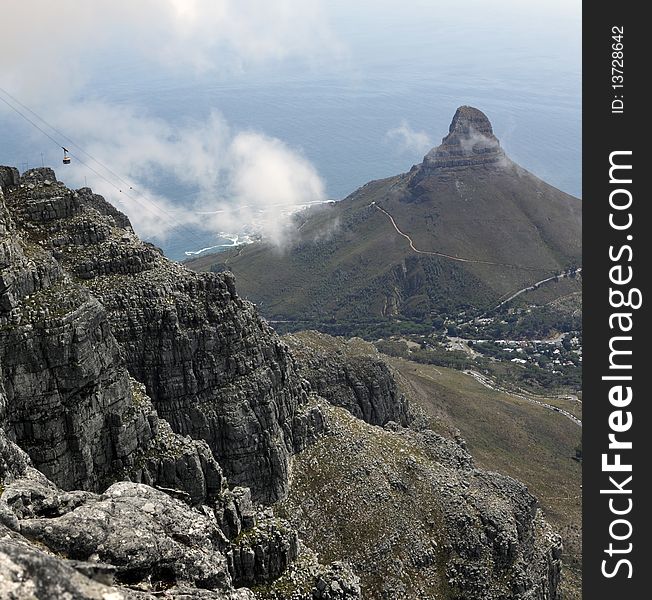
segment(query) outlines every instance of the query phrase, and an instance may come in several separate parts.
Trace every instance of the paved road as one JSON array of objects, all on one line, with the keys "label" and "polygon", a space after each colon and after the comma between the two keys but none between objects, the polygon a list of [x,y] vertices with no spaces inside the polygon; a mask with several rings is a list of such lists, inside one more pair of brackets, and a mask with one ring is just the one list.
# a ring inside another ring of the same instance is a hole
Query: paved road
[{"label": "paved road", "polygon": [[541,285],[551,281],[568,277],[573,273],[579,273],[583,270],[581,267],[576,269],[571,269],[539,281],[527,287],[521,289],[513,293],[506,299],[500,302],[493,310],[495,310],[499,308],[525,292],[536,290]]}]

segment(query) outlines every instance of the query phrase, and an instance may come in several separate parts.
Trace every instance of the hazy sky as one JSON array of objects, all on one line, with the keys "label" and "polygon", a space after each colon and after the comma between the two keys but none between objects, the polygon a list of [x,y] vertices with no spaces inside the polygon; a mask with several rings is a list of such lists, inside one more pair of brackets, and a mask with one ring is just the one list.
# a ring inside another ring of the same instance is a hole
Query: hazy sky
[{"label": "hazy sky", "polygon": [[[66,134],[74,131],[74,140],[124,180],[118,185],[142,190],[161,210],[122,194],[120,208],[128,213],[143,235],[159,235],[180,222],[212,228],[236,228],[264,207],[324,199],[326,182],[301,151],[260,130],[234,128],[217,109],[200,121],[195,118],[167,120],[153,114],[144,106],[105,93],[112,86],[96,85],[109,79],[119,85],[131,67],[149,79],[172,77],[190,81],[259,81],[316,72],[346,73],[353,86],[367,64],[387,64],[388,71],[407,68],[426,40],[433,57],[433,70],[448,78],[462,72],[480,77],[490,68],[494,71],[504,63],[504,76],[507,86],[513,73],[525,72],[535,60],[538,68],[550,67],[549,85],[554,86],[557,72],[579,73],[581,32],[580,1],[521,2],[517,0],[446,2],[431,0],[99,0],[12,0],[3,12],[3,31],[0,37],[0,86]],[[162,170],[183,183],[201,182],[197,203],[184,208],[147,188],[149,179]],[[386,135],[399,148],[424,152],[432,142],[430,134],[399,121]],[[80,185],[86,176],[93,179],[93,188],[115,198],[115,177],[107,175],[111,185],[75,163],[65,174],[72,184]],[[265,231],[268,236],[281,240],[287,222],[272,210]],[[11,121],[13,128],[17,117],[0,102],[0,128]],[[42,135],[23,123],[25,135],[42,141]],[[59,159],[56,147],[46,159]],[[183,166],[175,159],[183,152]]]}]

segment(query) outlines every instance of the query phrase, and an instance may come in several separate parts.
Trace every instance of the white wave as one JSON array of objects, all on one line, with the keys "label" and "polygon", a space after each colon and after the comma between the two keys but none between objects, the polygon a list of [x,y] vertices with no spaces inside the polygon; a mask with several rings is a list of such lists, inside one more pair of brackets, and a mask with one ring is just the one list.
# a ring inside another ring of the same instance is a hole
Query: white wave
[{"label": "white wave", "polygon": [[217,248],[228,248],[253,243],[254,240],[248,235],[239,236],[238,234],[235,234],[220,232],[219,237],[229,240],[232,243],[226,244],[219,244],[196,250],[183,251],[186,256],[195,256]]}]

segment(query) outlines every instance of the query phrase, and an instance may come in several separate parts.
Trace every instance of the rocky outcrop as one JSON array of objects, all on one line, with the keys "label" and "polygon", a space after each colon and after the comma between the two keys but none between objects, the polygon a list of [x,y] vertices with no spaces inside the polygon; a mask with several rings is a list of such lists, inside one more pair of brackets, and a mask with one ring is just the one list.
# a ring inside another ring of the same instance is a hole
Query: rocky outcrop
[{"label": "rocky outcrop", "polygon": [[129,590],[118,591],[104,583],[106,574],[102,566],[95,567],[89,563],[88,570],[90,577],[75,569],[71,564],[33,546],[23,538],[0,525],[0,570],[2,574],[0,581],[0,596],[8,600],[30,600],[37,598],[44,600],[58,600],[62,598],[91,598],[95,599],[112,598],[116,600],[129,600],[154,598],[150,595]]},{"label": "rocky outcrop", "polygon": [[[273,584],[297,559],[300,545],[295,529],[258,507],[256,500],[277,498],[286,489],[288,455],[304,447],[325,425],[319,407],[307,404],[307,384],[298,377],[286,346],[256,314],[254,308],[237,297],[231,277],[200,277],[166,261],[154,246],[139,242],[125,217],[89,190],[71,191],[57,181],[51,169],[35,169],[19,177],[13,169],[1,169],[0,174],[0,504],[0,561],[9,575],[0,580],[1,597],[26,598],[36,589],[42,598],[58,598],[68,593],[78,598],[148,598],[162,595],[177,598],[253,598],[244,585]],[[230,488],[215,455],[220,453],[236,479],[254,486]],[[160,417],[148,392],[152,390],[171,422]],[[319,566],[318,572],[303,575],[312,586],[327,567]],[[67,580],[56,584],[44,573],[48,570]]]},{"label": "rocky outcrop", "polygon": [[325,560],[334,561],[346,557],[360,577],[365,597],[398,600],[406,599],[491,600],[521,599],[557,600],[561,564],[561,542],[541,518],[536,501],[524,485],[509,477],[476,469],[471,457],[459,442],[443,438],[431,431],[416,431],[393,424],[384,429],[369,426],[340,408],[324,408],[331,423],[331,433],[293,459],[291,486],[288,497],[274,509],[296,526],[302,539],[317,549]]},{"label": "rocky outcrop", "polygon": [[0,166],[0,190],[3,190],[9,187],[14,187],[18,185],[20,180],[20,175],[18,170],[14,167]]},{"label": "rocky outcrop", "polygon": [[398,388],[395,380],[386,363],[369,351],[370,347],[375,353],[375,349],[361,340],[337,338],[315,331],[306,331],[284,336],[284,340],[289,346],[296,359],[300,375],[309,381],[313,390],[332,404],[345,408],[355,416],[373,425],[384,425],[391,421],[406,426],[409,421],[407,400]]},{"label": "rocky outcrop", "polygon": [[450,126],[448,135],[443,138],[441,145],[431,150],[424,158],[423,167],[428,169],[435,168],[464,168],[497,164],[504,164],[507,160],[498,140],[495,136],[490,122],[486,115],[476,108],[468,106],[462,106],[457,109]]},{"label": "rocky outcrop", "polygon": [[270,583],[279,578],[285,571],[297,558],[299,554],[299,541],[297,532],[285,522],[279,519],[275,519],[271,511],[267,511],[258,520],[255,526],[239,535],[233,542],[227,556],[229,570],[234,580],[237,585],[250,585],[265,583]]},{"label": "rocky outcrop", "polygon": [[[235,591],[224,554],[229,543],[213,518],[150,486],[128,482],[114,484],[101,495],[82,491],[64,492],[31,466],[29,458],[0,431],[0,564],[3,568],[0,580],[0,597],[17,599],[37,597],[46,600],[70,596],[77,598],[153,598],[152,593],[164,592],[172,597],[231,599],[254,598],[249,590]],[[12,465],[10,470],[2,465]]]},{"label": "rocky outcrop", "polygon": [[[232,504],[233,516],[245,530],[231,540],[225,535],[218,511],[205,506],[190,507],[184,500],[146,485],[129,482],[115,483],[101,494],[84,491],[62,491],[32,466],[29,457],[0,430],[0,597],[15,600],[39,599],[58,600],[68,594],[77,599],[137,599],[169,598],[193,600],[250,600],[275,596],[255,594],[243,585],[265,586],[271,594],[279,579],[288,578],[279,585],[288,592],[278,598],[308,600],[316,597],[360,600],[356,577],[345,567],[337,565],[323,566],[315,560],[308,566],[296,560],[300,552],[311,554],[300,544],[295,530],[286,522],[273,516],[268,509],[256,515],[248,490],[237,488],[222,497],[222,505]],[[322,587],[342,591],[337,595],[315,596],[311,590]]]},{"label": "rocky outcrop", "polygon": [[[108,406],[114,397],[127,398],[126,378],[117,372],[125,367],[133,377],[144,384],[159,416],[165,419],[176,433],[206,441],[233,483],[250,487],[256,500],[272,501],[283,496],[287,485],[287,466],[290,455],[310,441],[324,425],[318,414],[302,411],[307,396],[287,348],[259,316],[252,305],[238,298],[231,273],[198,275],[165,259],[153,245],[142,243],[132,231],[125,216],[87,188],[75,192],[60,184],[49,169],[35,169],[22,176],[19,184],[7,187],[7,202],[13,218],[24,235],[26,244],[55,270],[51,278],[61,286],[41,285],[46,291],[25,288],[26,293],[40,292],[29,301],[35,312],[49,310],[53,300],[63,308],[66,300],[71,306],[55,322],[47,323],[51,339],[75,348],[86,371],[67,373],[71,381],[80,382],[80,389],[98,405],[92,410],[93,418],[106,420],[107,412],[122,416],[124,406]],[[64,482],[53,464],[68,464],[59,438],[70,439],[70,431],[80,427],[66,425],[65,418],[92,418],[82,414],[61,416],[57,437],[45,444],[35,436],[30,452],[37,464],[62,485],[81,487],[89,469],[88,460],[74,459],[78,466]],[[27,368],[39,379],[47,358],[57,353],[48,345],[33,352],[23,351],[13,354],[17,361],[29,354],[36,363]],[[133,437],[154,438],[148,419],[133,416]],[[35,383],[21,386],[27,397],[35,397]],[[121,416],[119,421],[106,422],[106,427],[130,427]],[[88,436],[100,435],[100,423],[88,429]],[[96,356],[111,358],[94,362],[90,350],[97,347]],[[27,337],[21,337],[23,347],[36,344]],[[32,429],[19,440],[30,444]],[[94,460],[109,466],[113,457]],[[37,452],[50,452],[50,446],[57,446],[53,453],[40,457]],[[62,365],[68,364],[68,356],[60,354]],[[110,383],[117,389],[110,392],[105,391]],[[41,414],[52,421],[50,410]],[[15,420],[25,419],[18,410]],[[142,446],[144,439],[130,445]],[[34,274],[31,280],[46,278]],[[31,313],[26,322],[35,321]]]},{"label": "rocky outcrop", "polygon": [[357,600],[363,597],[361,590],[360,581],[347,563],[337,561],[325,566],[319,564],[317,555],[305,546],[301,546],[299,557],[285,572],[282,576],[270,584],[257,585],[254,589],[258,600]]},{"label": "rocky outcrop", "polygon": [[[149,486],[125,482],[114,484],[100,496],[86,495],[83,502],[68,512],[48,518],[23,516],[19,521],[21,534],[29,539],[38,541],[53,551],[74,560],[109,564],[115,567],[115,580],[125,584],[134,584],[149,578],[153,589],[179,583],[191,587],[226,590],[230,583],[226,561],[223,552],[227,542],[215,522],[202,514],[188,509],[186,505]],[[2,496],[11,508],[22,500],[13,495],[11,486]]]}]

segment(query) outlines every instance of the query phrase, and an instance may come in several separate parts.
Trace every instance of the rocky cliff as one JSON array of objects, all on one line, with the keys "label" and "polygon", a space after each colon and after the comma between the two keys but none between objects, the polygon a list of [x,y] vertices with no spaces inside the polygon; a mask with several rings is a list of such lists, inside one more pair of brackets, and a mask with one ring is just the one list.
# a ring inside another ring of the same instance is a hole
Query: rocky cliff
[{"label": "rocky cliff", "polygon": [[337,338],[314,331],[305,331],[294,334],[287,334],[283,339],[290,347],[297,361],[299,373],[309,381],[313,390],[333,405],[345,408],[355,416],[370,424],[384,426],[390,421],[405,426],[410,422],[407,400],[398,389],[396,381],[386,364],[376,356],[370,355],[367,349],[368,345],[358,339]]},{"label": "rocky cliff", "polygon": [[[116,600],[167,598],[190,600],[253,600],[259,596],[243,585],[270,585],[288,570],[293,577],[293,598],[309,600],[322,581],[342,591],[332,598],[352,600],[360,597],[357,579],[345,565],[321,566],[315,559],[307,566],[295,560],[310,553],[299,547],[296,531],[285,522],[270,515],[260,514],[254,527],[232,539],[227,538],[214,513],[206,506],[191,509],[186,502],[150,486],[126,481],[113,484],[101,494],[83,491],[64,492],[33,467],[29,457],[0,430],[0,597],[9,600],[58,600],[62,598]],[[240,497],[239,508],[247,505]]]},{"label": "rocky cliff", "polygon": [[[25,323],[33,323],[54,302],[66,314],[56,315],[62,331],[54,331],[49,321],[43,321],[53,343],[75,348],[80,368],[65,375],[95,403],[103,403],[102,393],[125,398],[128,381],[125,370],[144,385],[158,414],[169,422],[175,432],[206,441],[232,482],[250,487],[256,499],[273,500],[285,494],[288,457],[322,426],[319,415],[301,412],[307,396],[287,349],[251,305],[237,297],[232,274],[196,274],[164,258],[155,247],[138,240],[125,217],[89,189],[69,190],[46,168],[27,172],[5,199],[23,236],[32,260],[17,270],[26,281],[9,285],[7,294],[29,296]],[[30,340],[21,338],[24,350],[12,352],[16,360],[37,361],[20,372],[33,372],[41,387],[46,356],[55,355],[66,366],[69,358],[52,347],[29,351]],[[90,475],[71,473],[66,481],[59,479],[45,463],[56,459],[57,448],[52,456],[31,455],[37,466],[65,487],[94,487],[83,479]],[[78,414],[69,418],[97,419],[107,411],[90,410],[88,415]],[[20,382],[26,398],[34,398],[34,383]],[[48,446],[35,437],[33,445],[48,453]],[[100,424],[87,430],[90,439],[99,434]],[[58,365],[51,365],[46,377],[53,377]],[[87,357],[95,347],[97,361]],[[132,427],[143,430],[134,416]],[[13,248],[18,261],[26,260]],[[47,409],[42,414],[51,420],[52,415]],[[117,388],[108,392],[105,383]],[[46,389],[58,389],[53,382]],[[60,437],[66,427],[59,425]],[[68,332],[70,340],[61,339]]]},{"label": "rocky cliff", "polygon": [[[160,422],[149,400],[126,369],[103,307],[97,299],[64,270],[48,249],[20,234],[3,200],[0,204],[0,261],[3,268],[0,280],[0,360],[5,401],[0,406],[0,423],[28,454],[41,471],[64,488],[97,490],[103,487],[119,473],[131,472],[134,478],[187,490],[196,502],[203,501],[221,490],[223,484],[221,470],[206,447],[200,443],[174,439],[167,424]],[[58,198],[51,204],[65,211],[67,198]],[[34,186],[29,177],[15,189],[28,190]],[[42,210],[43,202],[36,201],[28,206],[32,211]],[[169,458],[163,459],[165,446],[174,446]],[[30,234],[37,236],[35,227]]]},{"label": "rocky cliff", "polygon": [[500,163],[504,164],[507,160],[498,140],[494,135],[492,126],[486,115],[476,108],[468,106],[463,106],[458,108],[451,122],[448,135],[443,138],[441,145],[431,150],[424,158],[423,166],[428,169],[433,168],[445,169],[464,167],[485,166]]},{"label": "rocky cliff", "polygon": [[[256,506],[257,499],[273,499],[286,492],[289,455],[309,442],[324,426],[319,409],[307,405],[306,383],[296,374],[292,357],[274,333],[236,293],[230,276],[198,276],[165,260],[155,248],[138,240],[125,217],[89,190],[70,191],[46,168],[19,175],[14,169],[2,168],[0,194],[0,483],[3,538],[0,560],[11,575],[0,581],[0,596],[25,599],[36,588],[40,598],[60,598],[65,591],[86,599],[100,594],[87,579],[137,588],[146,594],[124,592],[127,599],[169,588],[172,597],[251,598],[250,592],[236,592],[237,587],[273,582],[307,551],[300,546],[295,530]],[[316,562],[294,576],[308,589],[329,574]],[[343,567],[331,576],[345,585],[343,598],[358,597],[354,576]],[[236,480],[252,487],[229,487],[217,456]],[[47,571],[69,576],[55,587]],[[160,417],[154,397],[171,420]]]},{"label": "rocky cliff", "polygon": [[330,561],[345,556],[359,575],[367,597],[387,599],[441,599],[555,598],[560,579],[561,540],[542,519],[536,499],[523,484],[510,477],[477,469],[459,432],[445,438],[428,429],[433,423],[402,395],[393,372],[374,346],[357,338],[336,338],[311,330],[283,336],[296,357],[299,371],[336,408],[325,408],[330,433],[294,458],[289,496],[275,508],[278,515],[285,517],[299,529],[302,538]]},{"label": "rocky cliff", "polygon": [[[477,470],[462,447],[431,432],[409,429],[409,408],[386,367],[372,357],[357,356],[350,342],[288,337],[292,350],[236,292],[232,274],[197,274],[165,259],[155,247],[138,239],[125,216],[87,188],[68,190],[48,168],[23,173],[0,167],[0,597],[11,599],[101,598],[107,600],[146,598],[295,600],[377,598],[509,599],[556,600],[560,544],[539,516],[535,499],[515,480]],[[362,589],[348,563],[352,561],[362,578]]]}]

